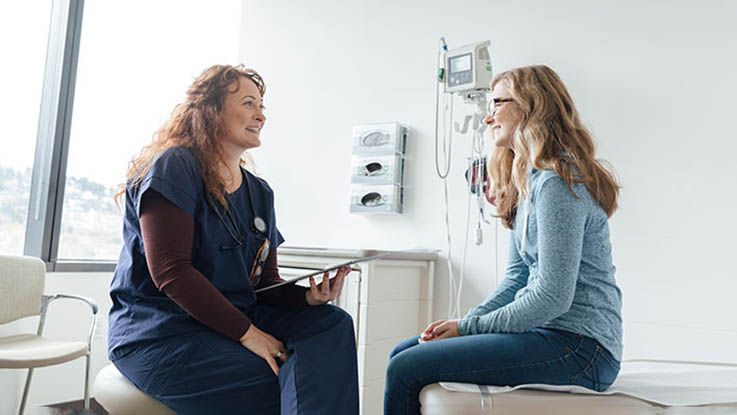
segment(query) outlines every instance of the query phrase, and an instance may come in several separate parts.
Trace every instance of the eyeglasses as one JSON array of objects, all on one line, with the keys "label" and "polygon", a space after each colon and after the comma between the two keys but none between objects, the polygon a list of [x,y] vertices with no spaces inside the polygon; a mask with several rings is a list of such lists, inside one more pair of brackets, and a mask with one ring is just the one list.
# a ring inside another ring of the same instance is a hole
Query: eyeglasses
[{"label": "eyeglasses", "polygon": [[257,252],[249,276],[249,280],[253,288],[257,286],[264,269],[264,266],[270,252],[270,242],[268,238],[264,238],[264,242],[263,243]]},{"label": "eyeglasses", "polygon": [[510,102],[514,102],[514,99],[510,98],[497,98],[490,100],[487,107],[488,115],[492,117],[495,116],[496,111],[505,103]]}]

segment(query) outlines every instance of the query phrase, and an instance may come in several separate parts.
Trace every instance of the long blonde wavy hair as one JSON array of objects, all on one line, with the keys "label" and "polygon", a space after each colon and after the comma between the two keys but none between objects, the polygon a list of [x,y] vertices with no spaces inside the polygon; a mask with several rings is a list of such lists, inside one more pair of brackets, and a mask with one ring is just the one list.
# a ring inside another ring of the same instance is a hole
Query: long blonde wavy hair
[{"label": "long blonde wavy hair", "polygon": [[583,125],[567,89],[557,74],[544,64],[513,69],[497,75],[491,83],[492,90],[499,82],[504,82],[518,108],[522,113],[522,118],[513,134],[513,149],[496,146],[490,157],[488,171],[491,183],[489,191],[496,198],[497,212],[505,227],[512,229],[517,209],[528,193],[528,168],[530,164],[538,170],[553,170],[566,182],[572,194],[578,198],[571,187],[576,183],[583,183],[590,194],[609,217],[616,211],[619,186],[611,167],[606,161],[595,159],[595,145],[590,133]]},{"label": "long blonde wavy hair", "polygon": [[[187,90],[185,101],[175,107],[169,119],[157,130],[151,143],[146,146],[131,160],[126,176],[126,184],[121,184],[121,190],[115,195],[116,205],[125,193],[126,187],[137,186],[150,170],[157,155],[170,148],[178,146],[192,149],[197,159],[206,188],[227,210],[227,204],[224,197],[225,185],[219,174],[219,166],[226,166],[221,141],[227,132],[222,119],[223,104],[228,93],[237,91],[240,77],[244,77],[254,82],[261,96],[264,96],[266,88],[263,80],[257,72],[242,65],[235,66],[227,65],[214,65],[204,70],[194,81]],[[244,167],[247,161],[242,157],[240,163]]]}]

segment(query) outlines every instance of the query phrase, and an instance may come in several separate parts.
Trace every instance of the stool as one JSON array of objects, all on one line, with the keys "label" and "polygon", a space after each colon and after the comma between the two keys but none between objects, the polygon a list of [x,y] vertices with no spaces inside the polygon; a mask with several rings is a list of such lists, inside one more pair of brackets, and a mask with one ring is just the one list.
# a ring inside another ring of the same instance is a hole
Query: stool
[{"label": "stool", "polygon": [[151,415],[174,415],[175,412],[161,403],[140,390],[123,376],[112,363],[105,367],[97,374],[93,387],[93,395],[98,403],[104,407],[104,409],[112,415],[138,415],[142,414]]}]

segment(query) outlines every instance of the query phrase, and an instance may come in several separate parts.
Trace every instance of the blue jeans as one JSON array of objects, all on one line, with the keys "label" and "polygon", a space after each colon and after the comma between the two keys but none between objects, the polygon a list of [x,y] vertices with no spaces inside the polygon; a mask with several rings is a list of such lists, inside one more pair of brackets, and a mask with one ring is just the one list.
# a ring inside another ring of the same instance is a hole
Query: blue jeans
[{"label": "blue jeans", "polygon": [[384,407],[385,415],[420,414],[419,393],[424,386],[441,381],[470,383],[501,386],[537,383],[556,385],[577,385],[598,391],[606,390],[614,381],[619,371],[620,363],[594,339],[578,334],[561,330],[536,328],[524,333],[500,333],[464,336],[418,344],[419,336],[400,342],[392,352],[387,371]]}]

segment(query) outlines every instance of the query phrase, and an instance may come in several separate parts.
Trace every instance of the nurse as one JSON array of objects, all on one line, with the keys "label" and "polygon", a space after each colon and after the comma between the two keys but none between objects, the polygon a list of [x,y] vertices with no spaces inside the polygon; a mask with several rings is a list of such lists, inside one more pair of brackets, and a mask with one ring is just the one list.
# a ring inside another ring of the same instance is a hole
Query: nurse
[{"label": "nurse", "polygon": [[255,71],[238,66],[214,66],[205,70],[188,89],[185,102],[177,106],[169,119],[157,132],[153,141],[130,163],[126,187],[117,197],[125,196],[124,243],[111,285],[112,306],[109,317],[109,357],[124,376],[141,389],[180,414],[219,414],[232,413],[267,414],[354,414],[358,412],[357,363],[353,323],[349,315],[328,303],[339,295],[349,268],[341,268],[330,281],[326,272],[320,285],[311,279],[309,289],[291,284],[255,295],[254,290],[281,281],[277,266],[277,248],[284,240],[276,225],[273,191],[265,181],[245,170],[244,151],[260,146],[260,132],[266,120],[263,103],[265,83]]},{"label": "nurse", "polygon": [[487,122],[495,146],[489,162],[489,171],[498,214],[504,226],[511,229],[506,277],[484,302],[471,310],[460,320],[442,320],[432,323],[418,336],[402,342],[393,350],[387,372],[385,395],[385,415],[420,414],[419,393],[424,386],[440,381],[473,383],[498,386],[528,384],[577,385],[599,391],[606,390],[614,381],[619,371],[622,349],[621,292],[615,281],[608,221],[616,209],[619,188],[612,173],[595,157],[594,142],[583,124],[566,88],[556,73],[547,66],[538,65],[513,69],[498,75],[492,82]]}]

